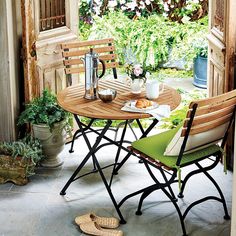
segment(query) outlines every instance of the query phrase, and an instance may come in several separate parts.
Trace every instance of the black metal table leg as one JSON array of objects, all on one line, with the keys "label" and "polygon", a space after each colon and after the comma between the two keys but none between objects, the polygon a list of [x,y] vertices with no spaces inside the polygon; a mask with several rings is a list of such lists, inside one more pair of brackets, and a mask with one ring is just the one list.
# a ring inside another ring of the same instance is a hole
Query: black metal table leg
[{"label": "black metal table leg", "polygon": [[[75,132],[71,141],[71,147],[69,151],[69,153],[73,153],[75,151],[73,149],[75,140],[79,137],[77,135],[82,131],[79,129],[77,130],[75,131],[77,132]],[[88,130],[96,119],[91,119],[89,123],[85,129],[86,130]],[[77,115],[74,115],[74,116],[76,120]]]},{"label": "black metal table leg", "polygon": [[126,222],[123,217],[116,201],[112,193],[111,189],[108,184],[105,177],[103,172],[99,164],[99,163],[95,157],[95,160],[96,166],[101,177],[105,186],[110,197],[116,210],[118,215],[119,215],[120,219],[120,223],[123,224],[127,223]]},{"label": "black metal table leg", "polygon": [[83,167],[87,162],[91,156],[91,152],[89,152],[78,167],[74,172],[63,188],[60,193],[60,195],[65,195],[66,193],[66,191],[70,184],[73,182],[77,175]]},{"label": "black metal table leg", "polygon": [[127,120],[126,119],[125,124],[121,137],[121,138],[119,142],[118,148],[115,159],[115,163],[114,164],[112,173],[109,184],[109,187],[111,187],[112,182],[114,174],[114,171],[118,162],[118,160],[120,155],[121,149],[124,139],[127,127],[129,121]]},{"label": "black metal table leg", "polygon": [[[102,139],[105,135],[106,131],[108,130],[112,123],[112,121],[111,120],[107,120],[107,122],[101,133],[98,136],[94,145],[92,147],[91,145],[82,124],[79,119],[78,117],[75,117],[76,120],[86,143],[90,151],[88,153],[82,162],[76,170],[72,175],[66,184],[63,188],[60,194],[62,195],[66,195],[66,190],[69,186],[76,178],[76,177],[79,172],[89,159],[92,156],[94,163],[94,164],[98,171],[101,177],[109,195],[118,214],[120,218],[120,223],[125,224],[126,222],[123,217],[119,209],[116,201],[108,184],[101,168],[97,159],[95,155],[97,148]],[[117,156],[116,158],[118,161],[119,153],[121,152],[117,152]],[[125,128],[125,130],[127,126],[127,122]],[[118,150],[122,149],[120,147]],[[123,143],[119,144],[122,145],[122,144]]]},{"label": "black metal table leg", "polygon": [[[140,138],[140,139],[146,137],[153,128],[158,122],[158,120],[157,119],[153,119],[153,121],[149,127],[144,131],[144,130],[139,120],[138,119],[136,120],[142,133],[141,137]],[[132,154],[132,152],[128,152],[127,154],[120,163],[115,169],[114,172],[113,170],[114,175],[118,174],[118,172],[119,170]]]},{"label": "black metal table leg", "polygon": [[90,151],[88,153],[82,162],[72,175],[63,188],[60,193],[60,195],[65,195],[66,193],[66,191],[69,186],[75,179],[77,175],[89,159],[92,155],[93,158],[94,164],[95,166],[95,160],[96,158],[94,152],[95,154],[96,149],[106,132],[109,128],[112,122],[109,119],[106,125],[100,134],[97,138],[95,143],[92,147],[87,137],[84,129],[78,117],[76,117],[76,120],[85,140],[88,147]]}]

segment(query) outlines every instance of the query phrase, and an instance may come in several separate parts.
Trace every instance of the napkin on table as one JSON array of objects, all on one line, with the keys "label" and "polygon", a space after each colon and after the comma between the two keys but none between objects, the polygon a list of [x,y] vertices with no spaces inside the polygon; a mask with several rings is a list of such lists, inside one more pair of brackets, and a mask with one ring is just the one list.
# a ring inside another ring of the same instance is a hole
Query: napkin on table
[{"label": "napkin on table", "polygon": [[163,119],[161,118],[166,118],[170,116],[170,106],[168,105],[158,105],[156,108],[144,110],[136,108],[135,107],[131,102],[131,104],[129,107],[127,104],[123,107],[121,109],[122,111],[133,112],[146,113],[151,115],[155,118],[159,120]]}]

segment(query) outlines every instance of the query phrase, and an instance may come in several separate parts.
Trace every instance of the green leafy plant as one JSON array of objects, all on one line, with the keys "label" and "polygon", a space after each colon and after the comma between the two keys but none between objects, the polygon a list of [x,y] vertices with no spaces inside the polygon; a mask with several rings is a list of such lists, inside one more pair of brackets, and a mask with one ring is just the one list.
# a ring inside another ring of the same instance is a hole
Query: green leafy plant
[{"label": "green leafy plant", "polygon": [[185,91],[181,89],[177,89],[177,90],[181,95],[182,98],[180,107],[171,113],[170,117],[166,118],[165,118],[162,120],[163,122],[159,127],[163,129],[170,129],[174,128],[186,118],[187,110],[188,112],[188,107],[191,101],[206,98],[207,95],[205,91],[194,90],[190,92]]},{"label": "green leafy plant", "polygon": [[185,65],[187,69],[190,69],[193,63],[193,60],[198,56],[207,57],[208,51],[208,44],[207,40],[208,28],[208,17],[206,17],[202,19],[193,23],[194,22],[185,22],[187,23],[181,25],[181,29],[180,29],[183,33],[181,40],[178,41],[172,49],[172,59],[182,59],[184,60],[186,64]]},{"label": "green leafy plant", "polygon": [[153,70],[156,70],[160,64],[168,60],[170,53],[173,54],[173,59],[182,59],[184,54],[184,59],[189,63],[193,59],[193,55],[196,55],[196,50],[193,46],[196,39],[203,39],[208,31],[208,21],[206,17],[198,21],[193,22],[187,21],[184,23],[172,22],[165,18],[157,15],[150,15],[148,18],[140,17],[136,20],[130,19],[120,11],[115,11],[101,17],[95,15],[92,27],[90,30],[90,35],[83,40],[92,39],[101,39],[110,37],[115,38],[116,52],[119,57],[119,63],[123,65],[126,63],[126,58],[127,52],[131,51],[135,53],[136,60],[142,62],[145,67],[149,67]]},{"label": "green leafy plant", "polygon": [[37,98],[35,98],[28,104],[26,104],[26,107],[24,111],[20,114],[18,121],[18,125],[21,125],[29,123],[32,124],[45,124],[49,126],[51,131],[55,123],[59,122],[64,121],[65,124],[63,128],[66,128],[67,131],[70,132],[70,126],[69,122],[70,114],[60,107],[57,102],[56,97],[56,96],[47,90],[44,90],[42,96]]},{"label": "green leafy plant", "polygon": [[0,142],[0,160],[2,155],[10,156],[14,159],[21,157],[25,162],[27,166],[26,167],[26,175],[29,176],[34,174],[34,168],[40,160],[44,157],[42,151],[42,147],[38,139],[36,139],[29,135],[24,138],[18,141],[12,142]]}]

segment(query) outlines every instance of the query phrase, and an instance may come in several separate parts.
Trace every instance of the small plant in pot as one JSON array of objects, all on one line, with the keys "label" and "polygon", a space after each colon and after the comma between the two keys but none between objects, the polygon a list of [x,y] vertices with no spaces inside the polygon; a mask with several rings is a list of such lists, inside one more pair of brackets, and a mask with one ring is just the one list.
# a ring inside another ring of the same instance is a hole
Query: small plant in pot
[{"label": "small plant in pot", "polygon": [[181,46],[179,48],[178,46],[178,51],[175,51],[174,58],[181,58],[181,53],[182,55],[183,60],[184,58],[185,65],[184,65],[187,71],[193,68],[193,75],[194,77],[193,84],[198,87],[203,88],[207,88],[207,67],[208,45],[207,38],[201,35],[197,34],[189,38],[187,42],[183,41]]},{"label": "small plant in pot", "polygon": [[57,167],[63,164],[63,163],[57,155],[63,150],[66,139],[66,134],[70,132],[71,128],[69,124],[69,120],[70,114],[61,108],[57,103],[56,96],[49,91],[44,89],[42,96],[34,99],[28,104],[26,106],[25,110],[21,113],[18,121],[18,125],[31,124],[32,128],[33,136],[39,139],[42,145],[45,158],[41,163],[42,166],[47,167]]},{"label": "small plant in pot", "polygon": [[193,65],[193,73],[194,77],[193,84],[198,87],[203,88],[207,88],[207,61],[208,51],[208,47],[206,39],[202,39],[204,40],[199,40],[194,46],[193,44],[195,51],[195,55]]},{"label": "small plant in pot", "polygon": [[35,167],[43,157],[42,150],[42,146],[38,140],[29,135],[23,139],[13,142],[0,142],[0,183],[4,183],[10,181],[18,185],[23,185],[27,184],[29,180],[28,177],[34,174]]}]

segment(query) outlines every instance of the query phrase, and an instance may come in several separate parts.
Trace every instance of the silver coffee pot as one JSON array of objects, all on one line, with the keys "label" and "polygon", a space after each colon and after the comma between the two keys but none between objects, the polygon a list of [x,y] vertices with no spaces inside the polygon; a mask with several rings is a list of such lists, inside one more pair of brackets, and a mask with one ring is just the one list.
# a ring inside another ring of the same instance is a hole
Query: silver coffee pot
[{"label": "silver coffee pot", "polygon": [[[97,96],[98,86],[98,81],[105,73],[105,64],[103,60],[99,59],[98,54],[92,51],[94,50],[91,48],[89,53],[86,53],[84,58],[82,58],[80,59],[84,62],[85,72],[85,93],[84,98],[92,100],[97,99],[98,95]],[[101,75],[98,76],[98,65],[100,61],[102,65],[102,71]]]}]

